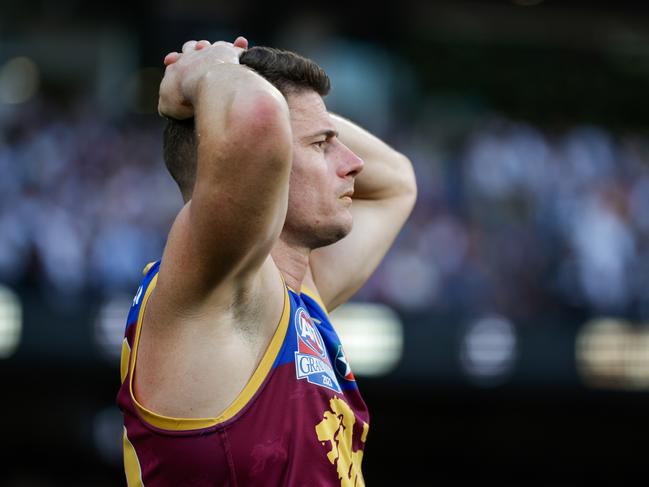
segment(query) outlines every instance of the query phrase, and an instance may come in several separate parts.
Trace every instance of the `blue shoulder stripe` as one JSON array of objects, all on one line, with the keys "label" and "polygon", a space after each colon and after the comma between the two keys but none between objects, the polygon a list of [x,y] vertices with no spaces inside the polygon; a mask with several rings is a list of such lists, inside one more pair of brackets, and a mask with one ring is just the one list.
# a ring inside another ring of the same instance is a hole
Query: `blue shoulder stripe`
[{"label": "blue shoulder stripe", "polygon": [[126,328],[137,322],[142,298],[151,281],[158,271],[159,270],[160,260],[157,261],[149,264],[144,269],[145,274],[143,279],[135,294],[126,322]]}]

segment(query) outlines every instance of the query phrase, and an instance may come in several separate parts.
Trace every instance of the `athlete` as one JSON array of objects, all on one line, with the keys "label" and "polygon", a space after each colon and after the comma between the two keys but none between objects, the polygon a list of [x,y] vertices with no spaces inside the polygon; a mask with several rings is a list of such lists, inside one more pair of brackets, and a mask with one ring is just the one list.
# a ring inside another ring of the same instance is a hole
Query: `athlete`
[{"label": "athlete", "polygon": [[364,486],[361,464],[370,419],[328,312],[346,301],[361,287],[385,255],[411,211],[417,194],[410,160],[352,122],[328,112],[322,98],[329,90],[329,78],[316,63],[289,51],[249,46],[245,38],[239,37],[233,42],[189,41],[165,58],[166,71],[160,87],[159,112],[170,120],[165,131],[165,161],[186,202],[172,225],[161,260],[148,266],[129,313],[122,353],[122,382],[117,401],[124,414],[124,463],[129,486]]}]

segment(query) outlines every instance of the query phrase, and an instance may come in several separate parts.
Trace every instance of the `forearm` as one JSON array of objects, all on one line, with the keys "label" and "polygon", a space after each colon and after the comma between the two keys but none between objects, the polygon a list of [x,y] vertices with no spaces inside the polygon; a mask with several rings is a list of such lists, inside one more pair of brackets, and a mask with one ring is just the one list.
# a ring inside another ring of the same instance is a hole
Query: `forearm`
[{"label": "forearm", "polygon": [[339,138],[344,144],[364,161],[364,168],[355,180],[354,198],[379,200],[402,196],[410,195],[414,198],[416,194],[416,185],[413,168],[408,158],[381,140],[347,119],[331,113],[332,119],[339,133]]}]

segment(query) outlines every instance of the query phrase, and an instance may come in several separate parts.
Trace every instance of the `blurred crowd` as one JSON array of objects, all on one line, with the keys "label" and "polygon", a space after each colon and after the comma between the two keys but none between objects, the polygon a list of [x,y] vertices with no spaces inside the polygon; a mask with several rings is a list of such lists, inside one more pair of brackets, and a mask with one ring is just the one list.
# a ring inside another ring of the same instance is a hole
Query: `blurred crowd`
[{"label": "blurred crowd", "polygon": [[108,292],[123,290],[130,292],[140,277],[143,265],[160,255],[172,217],[178,209],[181,200],[173,182],[165,173],[162,157],[160,125],[149,122],[111,123],[85,105],[67,113],[35,101],[27,110],[22,110],[3,122],[0,141],[0,280],[12,284],[35,285],[54,295],[73,295],[89,290]]},{"label": "blurred crowd", "polygon": [[[558,129],[545,129],[497,116],[489,116],[452,141],[403,126],[387,134],[388,141],[411,158],[418,176],[419,196],[414,213],[382,265],[356,299],[382,301],[404,310],[439,309],[502,313],[520,321],[532,321],[550,313],[575,309],[643,316],[649,309],[646,290],[649,268],[649,137],[631,133],[613,133],[601,127],[584,125]],[[160,257],[169,227],[182,202],[179,193],[164,167],[161,148],[162,122],[151,116],[111,122],[86,105],[65,112],[35,100],[30,106],[0,120],[0,282],[16,286],[37,286],[52,295],[74,295],[82,292],[133,293],[145,264]]]},{"label": "blurred crowd", "polygon": [[581,125],[556,129],[543,128],[493,115],[475,126],[449,149],[439,142],[437,150],[419,151],[416,140],[412,143],[415,166],[419,176],[420,199],[413,216],[393,252],[363,294],[367,297],[383,299],[410,308],[433,308],[502,313],[521,322],[534,322],[567,313],[610,313],[643,319],[649,311],[647,295],[649,226],[649,137],[631,133],[614,133],[598,126]]}]

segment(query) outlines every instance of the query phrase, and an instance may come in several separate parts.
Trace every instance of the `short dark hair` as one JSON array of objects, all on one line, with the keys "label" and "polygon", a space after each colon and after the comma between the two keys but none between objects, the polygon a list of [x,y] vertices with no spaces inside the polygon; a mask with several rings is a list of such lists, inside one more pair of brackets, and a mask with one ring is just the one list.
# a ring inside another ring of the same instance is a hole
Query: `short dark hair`
[{"label": "short dark hair", "polygon": [[[284,96],[304,90],[312,90],[323,96],[327,95],[330,89],[330,79],[323,69],[313,61],[290,51],[261,46],[255,46],[243,52],[240,58],[240,63],[254,70],[276,87]],[[163,138],[163,154],[166,167],[179,187],[185,202],[191,198],[195,181],[197,158],[194,118],[185,120],[178,120],[168,119]]]}]

